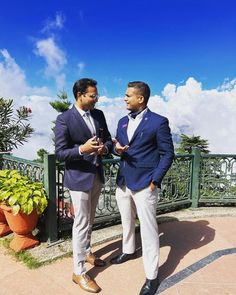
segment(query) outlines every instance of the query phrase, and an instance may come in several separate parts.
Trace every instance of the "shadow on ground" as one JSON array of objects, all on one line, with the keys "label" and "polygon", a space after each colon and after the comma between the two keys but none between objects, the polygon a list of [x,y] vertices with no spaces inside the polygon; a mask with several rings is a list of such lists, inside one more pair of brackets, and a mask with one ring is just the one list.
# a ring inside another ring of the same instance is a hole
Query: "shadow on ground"
[{"label": "shadow on ground", "polygon": [[[159,268],[159,277],[160,281],[162,281],[171,275],[175,270],[181,260],[188,253],[192,250],[197,249],[209,243],[214,240],[215,234],[215,230],[209,227],[209,222],[205,220],[187,221],[180,221],[176,218],[170,217],[171,218],[166,217],[164,223],[159,224],[160,243],[160,247],[170,247],[170,251],[166,260]],[[105,267],[101,268],[97,268],[93,267],[89,272],[90,275],[95,278],[99,273],[107,269],[110,265],[110,259],[115,256],[122,252],[122,241],[118,240],[107,245],[99,249],[95,254],[99,257],[107,253],[112,253],[104,260],[108,263]],[[136,244],[137,258],[142,256],[140,235],[139,231],[136,235]]]},{"label": "shadow on ground", "polygon": [[159,275],[160,281],[162,281],[173,273],[181,260],[188,253],[192,250],[198,249],[214,240],[215,234],[215,230],[209,227],[209,222],[205,220],[187,221],[179,221],[177,218],[175,221],[164,223],[159,226],[160,240],[160,247],[164,247],[169,246],[170,250],[167,258],[165,262],[160,266],[159,271]]}]

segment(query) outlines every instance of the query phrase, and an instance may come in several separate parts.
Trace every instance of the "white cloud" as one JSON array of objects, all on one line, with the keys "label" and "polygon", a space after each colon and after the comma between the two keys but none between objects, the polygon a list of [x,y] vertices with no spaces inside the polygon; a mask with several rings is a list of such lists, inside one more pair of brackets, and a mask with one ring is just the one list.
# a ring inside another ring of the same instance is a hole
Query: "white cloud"
[{"label": "white cloud", "polygon": [[227,90],[229,91],[233,89],[234,87],[235,89],[236,83],[236,78],[232,80],[231,80],[228,78],[226,78],[223,83],[223,84],[218,87],[217,90],[222,91],[227,91]]},{"label": "white cloud", "polygon": [[152,98],[150,102],[155,109],[155,110],[167,116],[170,120],[173,132],[178,133],[182,132],[191,135],[199,135],[203,138],[208,140],[211,152],[218,153],[235,153],[236,139],[235,135],[236,117],[235,113],[236,107],[236,88],[235,86],[229,90],[220,91],[216,89],[208,90],[203,90],[202,85],[193,78],[189,78],[183,86],[175,87],[175,91],[168,93],[169,85],[163,92],[167,99],[167,103],[163,106],[163,103],[157,102],[155,106]]},{"label": "white cloud", "polygon": [[[215,89],[205,90],[202,88],[202,84],[193,78],[190,78],[180,86],[172,84],[167,84],[163,90],[162,95],[154,95],[150,97],[149,108],[155,112],[168,117],[170,124],[173,133],[178,134],[184,133],[190,135],[199,135],[203,138],[208,140],[211,152],[216,153],[235,153],[236,141],[235,131],[236,121],[236,79],[224,81],[222,85]],[[54,150],[51,138],[52,134],[51,129],[52,125],[52,121],[56,119],[57,113],[48,103],[55,99],[49,96],[47,88],[40,88],[28,86],[24,72],[10,55],[6,49],[0,51],[0,96],[14,99],[15,106],[20,106],[24,105],[32,109],[32,117],[30,122],[35,129],[35,133],[25,145],[14,152],[14,154],[24,158],[32,159],[36,158],[36,151],[41,148],[45,148],[51,152]],[[99,100],[97,107],[103,110],[106,117],[109,128],[113,136],[115,135],[118,120],[123,116],[127,114],[123,97],[111,98],[102,95]],[[65,79],[62,72],[59,71],[57,77],[62,83]]]},{"label": "white cloud", "polygon": [[55,99],[48,95],[49,91],[46,87],[42,88],[34,87],[30,87],[27,82],[24,72],[10,55],[6,49],[0,50],[0,97],[4,97],[6,99],[12,98],[14,101],[14,107],[24,106],[32,108],[32,115],[29,122],[35,130],[35,132],[27,143],[13,151],[14,155],[28,159],[32,159],[36,158],[36,153],[38,149],[43,148],[53,152],[53,147],[51,137],[52,137],[52,133],[51,129],[53,120],[55,120],[57,113],[49,104],[49,102]]},{"label": "white cloud", "polygon": [[51,129],[53,126],[53,120],[54,122],[58,113],[49,105],[49,101],[55,100],[51,97],[43,96],[32,95],[30,96],[22,96],[17,102],[18,107],[23,105],[31,108],[32,112],[30,123],[32,127],[33,127],[35,131],[28,141],[23,146],[19,146],[17,149],[12,152],[17,156],[29,159],[33,159],[37,158],[37,152],[40,148],[44,148],[50,152],[54,152],[54,148],[52,142],[52,136],[53,134]]},{"label": "white cloud", "polygon": [[2,49],[1,51],[0,49],[0,97],[12,98],[13,97],[19,97],[23,94],[27,92],[27,87],[28,89],[25,79],[25,74],[15,62],[15,61],[10,55],[6,49]]},{"label": "white cloud", "polygon": [[63,76],[62,71],[67,62],[67,60],[64,52],[61,50],[52,37],[48,37],[50,38],[39,40],[36,43],[36,45],[35,54],[45,59],[46,63],[45,73],[46,77],[50,77],[54,78],[57,85],[58,89],[62,89],[64,87],[65,81],[65,76]]},{"label": "white cloud", "polygon": [[116,133],[117,124],[119,119],[123,116],[127,114],[127,112],[125,106],[124,99],[121,97],[113,98],[109,98],[105,96],[101,96],[97,105],[97,108],[103,110],[107,123],[109,130],[112,136],[114,137]]},{"label": "white cloud", "polygon": [[24,72],[14,60],[6,49],[1,49],[0,52],[0,97],[9,98],[13,98],[17,100],[20,97],[24,95],[36,94],[41,95],[49,95],[49,90],[45,87],[31,87],[27,84],[26,77]]},{"label": "white cloud", "polygon": [[81,75],[82,74],[85,67],[85,63],[81,62],[79,64],[78,62],[78,66],[77,64],[79,71],[79,75]]},{"label": "white cloud", "polygon": [[60,13],[56,13],[55,19],[54,20],[48,19],[46,21],[44,26],[42,30],[42,32],[46,32],[57,29],[61,29],[65,26],[64,25],[66,19],[64,14]]},{"label": "white cloud", "polygon": [[[193,78],[189,78],[184,85],[178,86],[171,84],[167,84],[163,91],[162,96],[155,95],[149,98],[149,108],[155,112],[165,116],[169,119],[172,132],[178,134],[184,133],[188,135],[199,135],[203,138],[209,140],[209,147],[212,153],[235,153],[236,141],[235,131],[236,121],[236,86],[234,80],[228,81],[229,87],[222,89],[222,87],[216,89],[206,90],[202,89],[202,84]],[[122,98],[110,99],[102,96],[99,100],[99,105],[106,115],[107,121],[112,134],[114,135],[119,118],[126,114],[125,104]]]}]

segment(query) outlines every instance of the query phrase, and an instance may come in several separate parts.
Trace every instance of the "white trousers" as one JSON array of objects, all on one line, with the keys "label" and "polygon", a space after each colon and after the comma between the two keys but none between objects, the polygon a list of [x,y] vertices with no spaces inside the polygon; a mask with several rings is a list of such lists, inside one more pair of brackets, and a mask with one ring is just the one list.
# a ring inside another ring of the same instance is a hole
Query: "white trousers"
[{"label": "white trousers", "polygon": [[86,255],[90,253],[91,249],[91,236],[93,223],[96,211],[96,208],[101,191],[102,185],[101,181],[97,172],[94,182],[93,187],[88,191],[70,191],[70,193],[74,209],[74,220],[72,232],[73,259],[74,268],[74,272],[76,275],[80,275],[86,272],[85,263],[85,259]]},{"label": "white trousers", "polygon": [[158,226],[156,220],[156,206],[159,195],[160,189],[157,189],[152,192],[149,187],[146,188],[139,191],[132,191],[126,187],[119,188],[119,186],[116,191],[116,197],[118,206],[120,211],[123,230],[123,234],[122,249],[123,253],[130,254],[135,252],[135,224],[136,212],[140,222],[140,227],[142,247],[142,251],[144,268],[147,279],[155,279],[158,273],[159,255],[159,241]]}]

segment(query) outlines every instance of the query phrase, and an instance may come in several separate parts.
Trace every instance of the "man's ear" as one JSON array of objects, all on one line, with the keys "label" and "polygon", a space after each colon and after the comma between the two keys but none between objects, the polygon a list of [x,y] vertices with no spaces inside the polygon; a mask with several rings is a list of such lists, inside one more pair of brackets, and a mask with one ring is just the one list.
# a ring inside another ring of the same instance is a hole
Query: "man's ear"
[{"label": "man's ear", "polygon": [[139,99],[139,103],[142,104],[144,103],[144,96],[140,96]]},{"label": "man's ear", "polygon": [[81,98],[82,93],[81,92],[77,92],[76,99],[77,101],[80,96]]}]

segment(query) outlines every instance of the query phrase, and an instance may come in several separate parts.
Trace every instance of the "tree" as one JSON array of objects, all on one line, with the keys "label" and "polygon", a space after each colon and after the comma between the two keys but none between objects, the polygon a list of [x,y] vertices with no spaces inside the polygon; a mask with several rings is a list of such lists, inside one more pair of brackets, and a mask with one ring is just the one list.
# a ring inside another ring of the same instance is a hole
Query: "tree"
[{"label": "tree", "polygon": [[14,110],[13,105],[13,99],[6,100],[1,97],[0,100],[0,127],[1,125],[0,132],[0,151],[3,152],[12,151],[12,149],[16,148],[20,145],[27,141],[34,131],[34,129],[27,123],[32,111],[31,109],[24,106]]},{"label": "tree", "polygon": [[[63,112],[69,109],[71,103],[68,99],[68,97],[67,93],[63,90],[57,94],[57,97],[60,99],[49,103],[57,112]],[[55,125],[55,121],[53,121],[54,125],[52,128],[53,133],[54,133]],[[52,140],[55,145],[55,139],[53,135]]]},{"label": "tree", "polygon": [[58,112],[63,112],[69,109],[69,108],[71,104],[72,103],[68,100],[68,96],[67,94],[63,89],[58,95],[57,93],[57,98],[58,96],[59,100],[56,100],[52,102],[50,102],[50,105]]},{"label": "tree", "polygon": [[208,154],[210,152],[208,149],[208,140],[203,139],[199,136],[188,136],[184,134],[181,134],[181,141],[176,151],[181,154],[186,153],[191,153],[192,148],[195,147],[200,149],[202,153]]},{"label": "tree", "polygon": [[37,151],[38,158],[34,160],[36,162],[43,163],[44,159],[44,154],[48,154],[50,153],[46,150],[42,148]]}]

